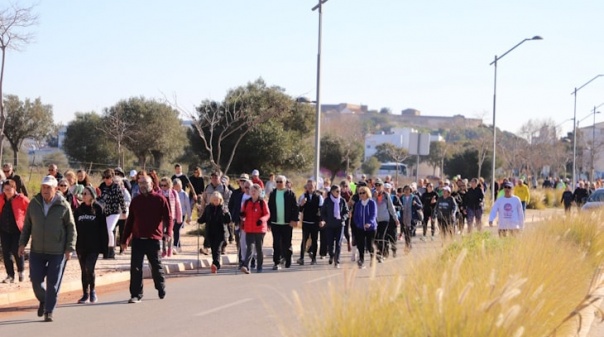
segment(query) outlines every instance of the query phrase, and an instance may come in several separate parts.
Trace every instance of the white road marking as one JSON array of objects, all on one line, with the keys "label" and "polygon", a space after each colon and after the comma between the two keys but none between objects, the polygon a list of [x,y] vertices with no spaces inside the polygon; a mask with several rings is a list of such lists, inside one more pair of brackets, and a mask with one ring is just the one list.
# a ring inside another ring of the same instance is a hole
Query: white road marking
[{"label": "white road marking", "polygon": [[195,316],[203,316],[207,315],[232,307],[248,302],[252,300],[252,298],[246,298],[232,303],[217,307],[194,315]]},{"label": "white road marking", "polygon": [[326,279],[333,278],[331,277],[342,275],[338,273],[337,274],[333,274],[326,276],[310,280],[305,283],[312,283],[321,281]]}]

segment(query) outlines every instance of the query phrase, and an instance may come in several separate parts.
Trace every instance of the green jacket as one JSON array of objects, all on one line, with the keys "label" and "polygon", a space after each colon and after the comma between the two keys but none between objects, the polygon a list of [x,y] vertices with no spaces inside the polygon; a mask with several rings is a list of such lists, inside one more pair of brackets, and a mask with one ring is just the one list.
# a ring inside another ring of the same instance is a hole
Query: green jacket
[{"label": "green jacket", "polygon": [[41,194],[37,194],[31,201],[27,209],[23,228],[19,242],[20,245],[26,246],[31,236],[32,240],[31,247],[31,252],[46,254],[61,254],[75,250],[76,238],[76,231],[74,218],[69,204],[64,197],[58,194],[50,207],[46,216],[44,214],[44,202]]}]

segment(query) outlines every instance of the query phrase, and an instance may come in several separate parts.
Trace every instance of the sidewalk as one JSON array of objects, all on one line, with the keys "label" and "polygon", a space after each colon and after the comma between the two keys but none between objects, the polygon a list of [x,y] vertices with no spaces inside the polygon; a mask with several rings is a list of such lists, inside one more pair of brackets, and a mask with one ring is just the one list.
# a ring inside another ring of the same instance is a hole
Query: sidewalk
[{"label": "sidewalk", "polygon": [[[186,225],[182,231],[181,238],[182,253],[161,260],[167,275],[198,268],[209,269],[212,261],[210,255],[198,254],[198,244],[203,245],[203,238],[184,234],[196,228],[196,224]],[[115,260],[105,260],[99,258],[96,270],[96,282],[99,286],[128,281],[130,277],[130,249],[122,255],[117,255]],[[34,298],[32,287],[28,279],[28,265],[26,261],[26,282],[9,284],[0,284],[0,307],[13,305]],[[81,291],[80,269],[77,258],[74,257],[67,263],[60,292]],[[562,209],[548,209],[543,211],[527,210],[527,222],[533,222],[540,221],[549,217],[563,214]],[[221,256],[223,265],[234,265],[238,264],[235,244],[228,244],[226,254]],[[292,258],[294,264],[299,256],[302,236],[301,227],[294,228],[292,242],[294,254]],[[272,236],[270,232],[265,236],[263,247],[264,254],[267,265],[272,262],[265,257],[272,257]],[[150,269],[145,261],[144,268],[144,278],[150,278]],[[488,215],[483,215],[483,222],[488,230]],[[6,277],[3,264],[0,268],[0,277]],[[420,239],[414,238],[414,244]],[[412,255],[420,253],[414,250]]]}]

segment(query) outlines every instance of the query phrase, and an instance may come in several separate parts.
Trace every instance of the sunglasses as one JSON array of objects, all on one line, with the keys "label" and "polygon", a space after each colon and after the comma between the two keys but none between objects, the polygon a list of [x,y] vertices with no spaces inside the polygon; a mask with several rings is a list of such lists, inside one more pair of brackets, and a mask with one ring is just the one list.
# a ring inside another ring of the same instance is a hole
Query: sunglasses
[{"label": "sunglasses", "polygon": [[367,193],[365,192],[359,192],[359,195],[364,195]]},{"label": "sunglasses", "polygon": [[109,179],[113,177],[110,176],[103,176],[103,179]]},{"label": "sunglasses", "polygon": [[278,180],[278,181],[275,182],[277,183],[283,183],[283,181],[282,180]]},{"label": "sunglasses", "polygon": [[244,190],[248,190],[251,188],[249,187],[244,187]]},{"label": "sunglasses", "polygon": [[60,187],[67,187],[67,185],[65,184],[59,184]]},{"label": "sunglasses", "polygon": [[166,184],[160,184],[160,187],[167,187],[170,185]]},{"label": "sunglasses", "polygon": [[340,193],[340,190],[333,190],[335,191],[331,191],[334,193]]},{"label": "sunglasses", "polygon": [[507,186],[505,187],[503,188],[505,189],[512,189],[512,187]]},{"label": "sunglasses", "polygon": [[89,193],[85,192],[83,193],[81,194],[83,195],[92,195]]}]

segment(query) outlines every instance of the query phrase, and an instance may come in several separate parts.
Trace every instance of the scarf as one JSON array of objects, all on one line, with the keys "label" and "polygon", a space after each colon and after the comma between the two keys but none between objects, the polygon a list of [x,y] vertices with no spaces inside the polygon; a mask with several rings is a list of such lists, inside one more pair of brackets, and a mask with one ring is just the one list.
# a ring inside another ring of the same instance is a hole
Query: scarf
[{"label": "scarf", "polygon": [[330,192],[330,197],[331,199],[334,204],[334,218],[338,220],[341,220],[340,209],[340,199],[339,195],[336,199]]}]

